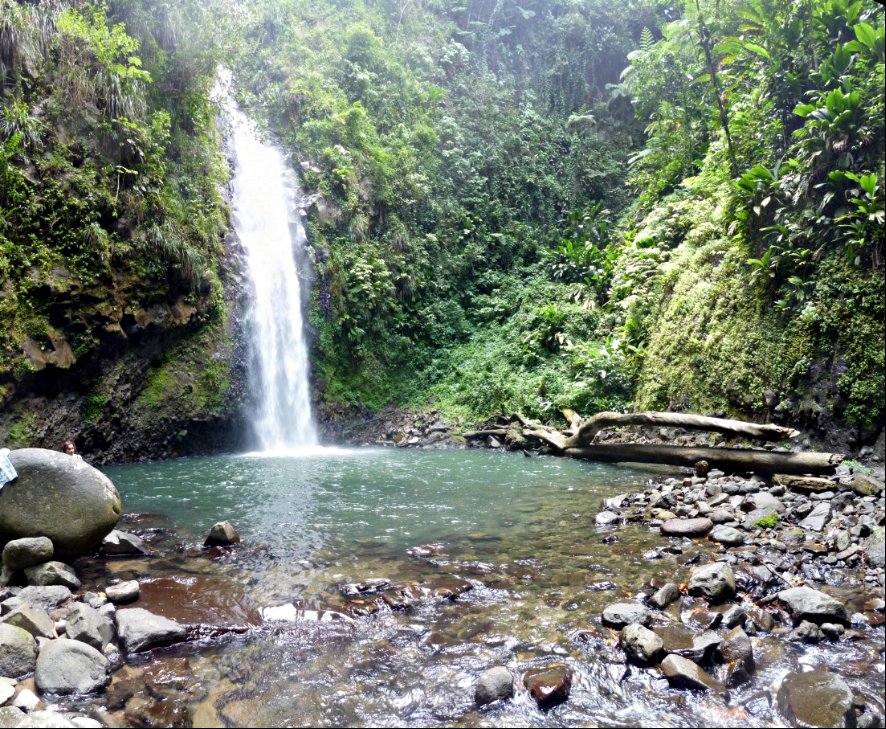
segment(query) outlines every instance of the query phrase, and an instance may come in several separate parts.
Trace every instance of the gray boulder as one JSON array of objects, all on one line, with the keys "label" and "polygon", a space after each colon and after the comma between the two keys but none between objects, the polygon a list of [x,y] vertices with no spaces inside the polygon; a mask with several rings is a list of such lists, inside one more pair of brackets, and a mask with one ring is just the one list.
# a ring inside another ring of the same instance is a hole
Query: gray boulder
[{"label": "gray boulder", "polygon": [[713,527],[713,522],[704,516],[699,518],[677,519],[670,519],[664,522],[660,527],[661,534],[669,536],[701,536],[708,533]]},{"label": "gray boulder", "polygon": [[104,554],[114,556],[126,555],[130,556],[139,555],[147,555],[151,554],[151,550],[147,547],[142,539],[133,534],[114,529],[103,539],[100,551]]},{"label": "gray boulder", "polygon": [[33,671],[37,655],[36,642],[33,636],[24,629],[11,625],[0,623],[0,675],[15,678]]},{"label": "gray boulder", "polygon": [[750,639],[741,627],[736,627],[727,633],[717,648],[717,656],[719,661],[728,665],[726,683],[730,686],[736,686],[749,680],[755,665],[752,643]]},{"label": "gray boulder", "polygon": [[29,538],[16,539],[7,543],[3,549],[3,563],[13,570],[19,570],[51,560],[53,556],[53,545],[51,540],[46,537],[41,536]]},{"label": "gray boulder", "polygon": [[49,612],[61,606],[72,598],[71,590],[67,587],[62,585],[54,585],[52,586],[30,586],[26,587],[13,597],[6,600],[2,603],[4,613],[12,610],[23,605],[28,605]]},{"label": "gray boulder", "polygon": [[823,530],[829,521],[831,516],[831,506],[829,502],[825,501],[817,504],[809,515],[799,522],[799,527],[806,530],[817,531],[819,532]]},{"label": "gray boulder", "polygon": [[36,663],[35,676],[36,685],[43,693],[62,694],[78,694],[94,692],[105,686],[109,679],[108,668],[108,659],[100,652],[84,642],[63,638],[45,643],[42,647]]},{"label": "gray boulder", "polygon": [[626,625],[621,631],[619,641],[622,648],[630,659],[637,663],[644,665],[655,662],[663,653],[663,641],[656,633],[637,623]]},{"label": "gray boulder", "polygon": [[139,598],[140,592],[140,584],[135,580],[129,580],[113,585],[108,586],[105,590],[106,597],[114,604],[122,604],[132,602]]},{"label": "gray boulder", "polygon": [[83,603],[74,603],[65,617],[66,623],[65,632],[68,638],[81,641],[101,651],[114,637],[114,628],[112,623],[95,609]]},{"label": "gray boulder", "polygon": [[780,711],[790,726],[801,727],[848,727],[855,726],[855,718],[853,710],[853,693],[851,689],[841,677],[825,670],[816,670],[808,672],[788,674],[782,682],[777,695],[777,702]]},{"label": "gray boulder", "polygon": [[0,680],[0,705],[4,704],[16,694],[16,680],[3,677]]},{"label": "gray boulder", "polygon": [[35,586],[43,586],[62,585],[74,591],[80,589],[81,583],[73,568],[63,562],[51,561],[29,567],[24,570],[28,583]]},{"label": "gray boulder", "polygon": [[14,725],[17,729],[77,729],[79,725],[69,718],[57,711],[45,710],[30,712],[20,721]]},{"label": "gray boulder", "polygon": [[865,549],[869,562],[873,565],[881,568],[886,566],[886,535],[886,530],[881,526],[874,528],[865,545]]},{"label": "gray boulder", "polygon": [[660,668],[671,686],[704,692],[711,691],[715,693],[725,693],[725,686],[710,675],[692,661],[674,654],[670,654],[662,662]]},{"label": "gray boulder", "polygon": [[735,577],[731,568],[724,563],[714,562],[693,569],[690,574],[688,585],[688,590],[691,595],[706,597],[710,602],[722,602],[735,596]]},{"label": "gray boulder", "polygon": [[618,603],[606,607],[603,612],[602,617],[603,624],[611,627],[620,629],[630,624],[635,623],[643,625],[648,625],[651,619],[651,613],[646,607],[638,603]]},{"label": "gray boulder", "polygon": [[500,699],[510,698],[514,693],[514,677],[508,669],[502,666],[498,666],[485,670],[480,676],[475,691],[475,699],[477,706],[482,706]]},{"label": "gray boulder", "polygon": [[0,709],[0,726],[5,727],[16,727],[20,726],[20,722],[24,720],[27,716],[23,710],[14,706],[2,706]]},{"label": "gray boulder", "polygon": [[130,653],[147,650],[156,647],[182,641],[186,636],[186,627],[166,618],[154,614],[141,608],[127,608],[116,611],[115,616],[119,638],[126,652]]},{"label": "gray boulder", "polygon": [[720,525],[714,528],[707,537],[712,540],[730,546],[740,546],[744,544],[745,534],[741,531],[732,527]]},{"label": "gray boulder", "polygon": [[55,624],[46,611],[29,605],[22,605],[3,617],[0,622],[21,628],[35,637],[56,638]]},{"label": "gray boulder", "polygon": [[652,596],[649,600],[649,604],[654,608],[662,610],[680,597],[679,587],[674,583],[666,583],[657,591]]},{"label": "gray boulder", "polygon": [[819,624],[824,622],[848,624],[848,616],[845,606],[835,599],[823,593],[806,586],[784,590],[778,593],[778,598],[788,606],[795,625],[799,625],[804,620]]},{"label": "gray boulder", "polygon": [[229,546],[240,542],[240,536],[236,529],[230,521],[222,521],[213,525],[204,543],[205,546]]},{"label": "gray boulder", "polygon": [[106,534],[116,525],[121,513],[120,495],[110,480],[102,473],[83,461],[59,452],[36,448],[12,450],[8,456],[18,474],[18,478],[4,486],[0,493],[0,542],[29,537],[46,536],[53,542],[55,556],[65,558],[78,556],[97,548]]}]

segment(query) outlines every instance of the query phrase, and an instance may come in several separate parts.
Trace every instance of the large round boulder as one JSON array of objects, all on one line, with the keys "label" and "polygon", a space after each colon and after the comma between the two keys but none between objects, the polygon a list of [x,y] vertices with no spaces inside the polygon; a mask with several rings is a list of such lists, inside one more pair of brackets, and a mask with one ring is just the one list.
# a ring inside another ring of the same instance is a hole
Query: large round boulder
[{"label": "large round boulder", "polygon": [[105,475],[80,459],[58,452],[45,449],[29,448],[10,451],[9,457],[19,476],[0,489],[0,544],[19,538],[45,536],[53,541],[55,556],[64,558],[75,557],[95,549],[118,522],[121,512],[121,499],[116,487]]}]

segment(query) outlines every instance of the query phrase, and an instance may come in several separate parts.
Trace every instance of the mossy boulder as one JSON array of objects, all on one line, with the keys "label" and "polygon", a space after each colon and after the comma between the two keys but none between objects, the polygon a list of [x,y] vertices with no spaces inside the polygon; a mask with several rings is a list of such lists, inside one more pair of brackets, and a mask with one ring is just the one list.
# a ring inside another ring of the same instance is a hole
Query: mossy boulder
[{"label": "mossy boulder", "polygon": [[105,475],[83,461],[60,452],[36,448],[13,450],[9,456],[19,476],[0,490],[0,544],[19,538],[46,536],[53,542],[55,557],[72,558],[97,548],[105,536],[117,525],[121,512],[121,499],[116,487]]}]

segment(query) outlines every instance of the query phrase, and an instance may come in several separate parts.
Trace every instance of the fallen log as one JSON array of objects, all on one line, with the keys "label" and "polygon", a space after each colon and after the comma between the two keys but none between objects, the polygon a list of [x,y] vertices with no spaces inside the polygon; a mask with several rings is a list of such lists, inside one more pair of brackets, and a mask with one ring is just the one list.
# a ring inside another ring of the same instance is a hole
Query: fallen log
[{"label": "fallen log", "polygon": [[791,475],[780,475],[773,480],[776,484],[781,485],[791,490],[805,492],[803,493],[828,491],[835,489],[837,485],[829,479]]},{"label": "fallen log", "polygon": [[579,447],[589,444],[600,430],[607,427],[627,425],[640,425],[664,427],[675,427],[716,432],[766,441],[775,441],[795,438],[800,432],[791,428],[768,424],[763,424],[691,414],[647,411],[648,412],[629,413],[601,412],[582,422],[573,436],[574,444],[570,443],[567,447]]},{"label": "fallen log", "polygon": [[831,473],[844,459],[844,454],[816,452],[793,453],[748,449],[693,447],[639,444],[602,444],[564,450],[567,456],[594,461],[648,463],[692,467],[697,461],[706,460],[711,467],[730,473],[783,474],[816,474]]},{"label": "fallen log", "polygon": [[509,429],[503,428],[499,428],[497,429],[492,429],[468,431],[461,434],[465,439],[492,436],[499,437],[507,435]]}]

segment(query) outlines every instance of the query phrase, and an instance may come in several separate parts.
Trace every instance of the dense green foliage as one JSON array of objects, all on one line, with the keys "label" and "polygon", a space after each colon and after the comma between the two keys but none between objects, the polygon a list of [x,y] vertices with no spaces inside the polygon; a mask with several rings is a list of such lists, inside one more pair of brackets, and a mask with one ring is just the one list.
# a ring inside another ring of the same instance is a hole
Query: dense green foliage
[{"label": "dense green foliage", "polygon": [[[219,151],[208,87],[214,76],[215,61],[173,41],[152,2],[123,2],[109,6],[78,3],[35,4],[0,0],[0,280],[4,281],[0,301],[0,383],[0,397],[8,395],[15,380],[50,363],[67,368],[135,332],[153,306],[177,304],[180,312],[192,312],[199,323],[222,319],[220,283],[214,273],[226,220],[218,189],[226,174]],[[95,395],[84,413],[87,420],[97,418],[105,396]]]},{"label": "dense green foliage", "polygon": [[[170,397],[190,399],[195,407],[220,408],[228,374],[214,365],[182,385],[185,360],[219,344],[224,316],[217,270],[225,218],[218,190],[225,176],[207,92],[219,61],[233,70],[241,103],[291,153],[308,201],[308,230],[315,273],[310,313],[314,373],[324,400],[379,408],[391,401],[477,420],[510,410],[552,420],[566,407],[583,412],[636,406],[797,418],[813,426],[842,416],[869,433],[884,419],[884,24],[882,8],[867,0],[636,0],[618,5],[597,0],[469,0],[465,3],[313,0],[256,0],[228,5],[118,0],[107,6],[74,2],[49,6],[0,0],[0,280],[0,312],[11,325],[0,333],[0,382],[18,382],[41,358],[85,357],[107,345],[127,322],[159,303],[192,308],[200,346],[185,339],[153,361],[138,402],[149,410]],[[97,420],[113,397],[103,384],[87,400],[83,417]]]},{"label": "dense green foliage", "polygon": [[[515,409],[550,418],[563,406],[585,411],[636,405],[728,412],[764,411],[773,398],[788,412],[814,420],[823,412],[845,413],[864,428],[883,423],[883,12],[871,2],[839,0],[802,3],[774,0],[609,4],[598,2],[469,2],[465,6],[307,3],[253,2],[245,22],[247,42],[236,69],[247,98],[265,110],[275,131],[301,164],[306,192],[315,198],[310,230],[318,273],[311,319],[316,333],[315,363],[326,398],[379,406],[391,399],[421,407],[430,399],[451,413],[477,418]],[[842,372],[826,387],[817,371]]]}]

